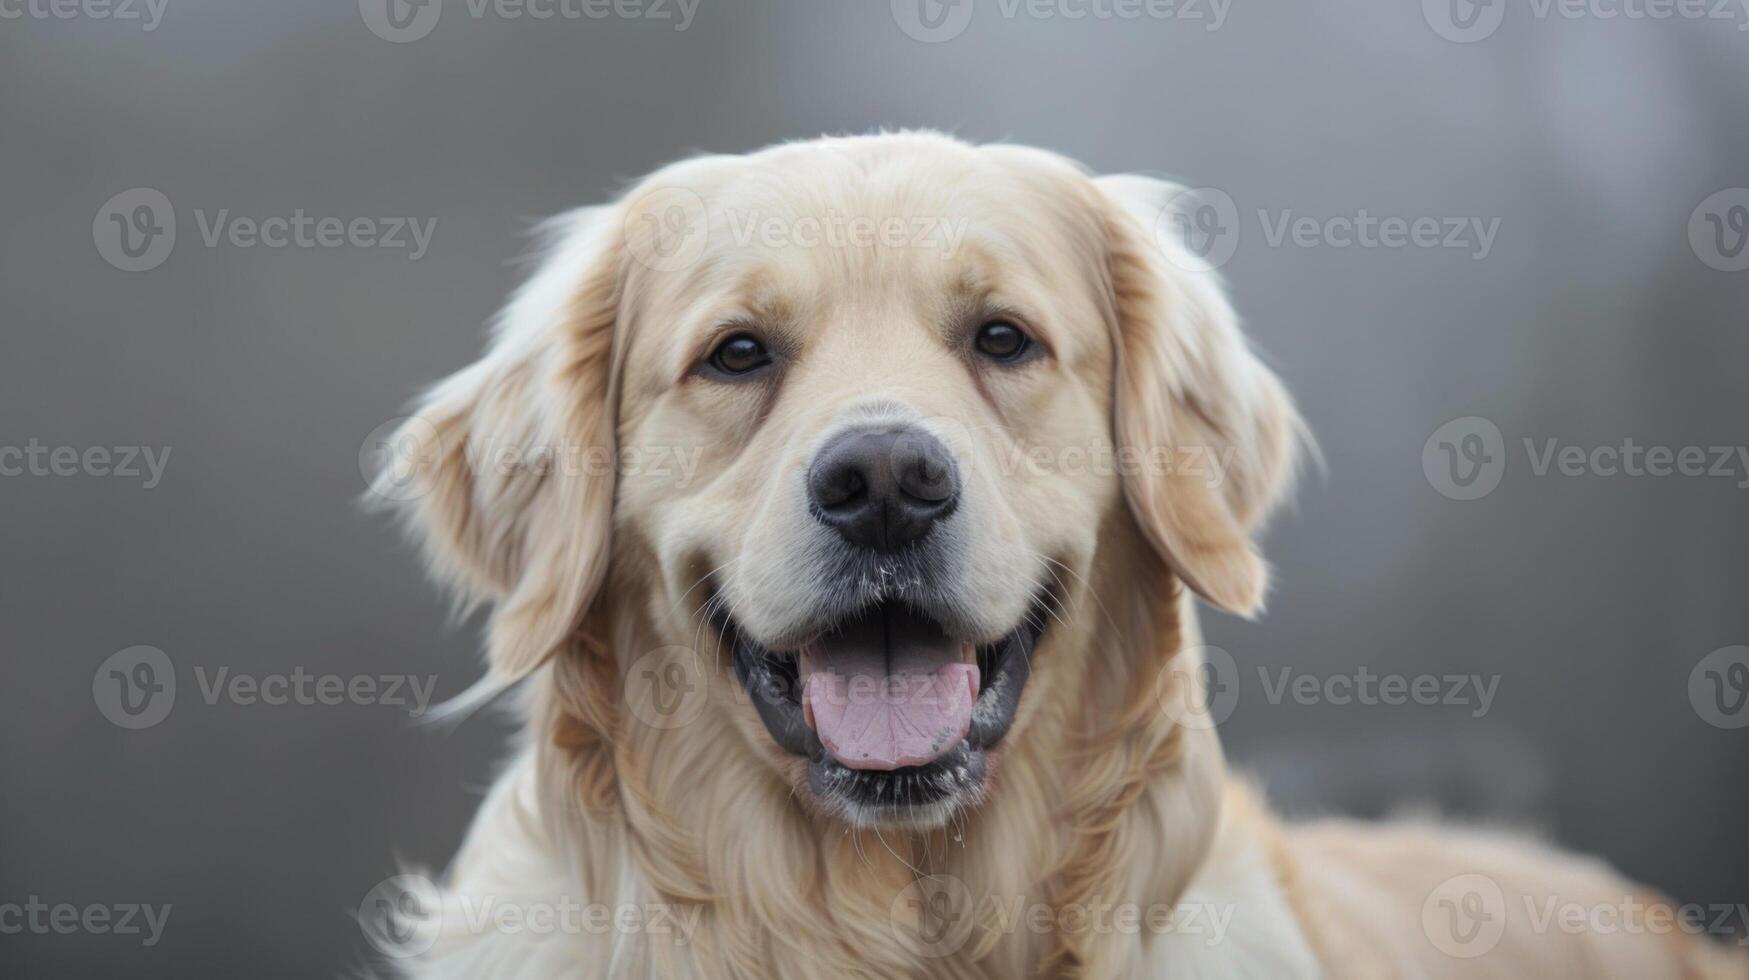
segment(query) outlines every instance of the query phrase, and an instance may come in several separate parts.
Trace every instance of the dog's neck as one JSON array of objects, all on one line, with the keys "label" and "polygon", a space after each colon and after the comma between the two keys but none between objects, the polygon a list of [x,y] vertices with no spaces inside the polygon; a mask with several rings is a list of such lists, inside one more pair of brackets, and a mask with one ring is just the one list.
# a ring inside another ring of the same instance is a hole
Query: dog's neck
[{"label": "dog's neck", "polygon": [[[828,970],[882,975],[1011,976],[1043,970],[1053,975],[1115,975],[1141,954],[1106,935],[1032,929],[1014,917],[1037,907],[1090,909],[1131,902],[1143,908],[1176,902],[1198,868],[1218,821],[1224,772],[1218,741],[1207,727],[1179,725],[1161,696],[1177,684],[1194,683],[1198,668],[1179,652],[1200,642],[1191,603],[1167,571],[1147,555],[1113,540],[1101,553],[1134,559],[1108,562],[1070,593],[1035,662],[1027,712],[993,772],[988,797],[938,830],[853,829],[804,805],[733,724],[711,712],[688,727],[662,731],[627,720],[613,702],[621,684],[602,667],[631,651],[657,649],[664,641],[639,609],[610,611],[592,627],[602,636],[554,665],[540,691],[537,721],[551,736],[542,747],[545,824],[573,855],[582,888],[590,894],[703,907],[687,958],[722,963],[724,975],[815,975]],[[970,898],[971,931],[943,957],[939,924],[924,920]],[[825,949],[841,954],[842,962],[821,962]],[[646,894],[627,897],[628,880]]]}]

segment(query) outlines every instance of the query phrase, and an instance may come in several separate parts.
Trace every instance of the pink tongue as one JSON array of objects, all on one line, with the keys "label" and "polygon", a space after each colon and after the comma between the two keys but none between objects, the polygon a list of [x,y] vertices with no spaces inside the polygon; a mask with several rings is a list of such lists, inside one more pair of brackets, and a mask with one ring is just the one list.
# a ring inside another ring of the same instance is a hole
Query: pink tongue
[{"label": "pink tongue", "polygon": [[959,644],[941,637],[888,651],[880,644],[832,643],[829,652],[815,646],[803,654],[804,703],[823,745],[836,760],[852,769],[885,770],[925,764],[957,746],[968,732],[980,678],[977,665],[959,662]]}]

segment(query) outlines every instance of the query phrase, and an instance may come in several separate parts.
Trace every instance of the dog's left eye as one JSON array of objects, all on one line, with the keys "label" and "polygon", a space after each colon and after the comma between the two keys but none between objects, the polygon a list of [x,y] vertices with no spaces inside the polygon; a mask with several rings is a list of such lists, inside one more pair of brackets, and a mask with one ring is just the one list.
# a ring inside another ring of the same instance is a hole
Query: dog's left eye
[{"label": "dog's left eye", "polygon": [[707,359],[708,366],[723,375],[733,377],[750,374],[771,363],[771,356],[763,344],[753,336],[743,333],[731,336],[719,343]]},{"label": "dog's left eye", "polygon": [[979,352],[998,361],[1016,361],[1026,354],[1030,345],[1030,339],[1014,324],[1003,321],[994,321],[981,326],[975,338],[975,345]]}]

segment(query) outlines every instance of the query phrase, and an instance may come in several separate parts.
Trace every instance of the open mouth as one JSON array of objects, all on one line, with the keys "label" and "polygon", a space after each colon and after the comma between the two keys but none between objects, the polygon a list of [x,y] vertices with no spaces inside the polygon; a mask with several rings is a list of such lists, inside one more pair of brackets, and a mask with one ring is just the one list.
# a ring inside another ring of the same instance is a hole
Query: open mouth
[{"label": "open mouth", "polygon": [[904,602],[882,600],[847,616],[796,649],[775,652],[751,640],[725,615],[716,624],[732,647],[736,673],[776,745],[808,760],[808,781],[817,799],[858,819],[881,820],[895,814],[926,816],[917,809],[952,804],[980,791],[987,771],[987,753],[1003,739],[1014,719],[1048,613],[1042,594],[1017,628],[995,642],[982,644],[954,637],[927,614]]}]

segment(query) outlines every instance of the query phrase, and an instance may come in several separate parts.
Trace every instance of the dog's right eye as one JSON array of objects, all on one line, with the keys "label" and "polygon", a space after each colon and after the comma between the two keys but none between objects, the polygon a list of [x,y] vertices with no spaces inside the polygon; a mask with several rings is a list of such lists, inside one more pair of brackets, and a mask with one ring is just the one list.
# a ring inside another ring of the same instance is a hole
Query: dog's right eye
[{"label": "dog's right eye", "polygon": [[737,377],[753,373],[769,365],[772,360],[771,355],[760,341],[751,335],[743,333],[730,336],[718,344],[707,359],[708,366],[722,376]]}]

